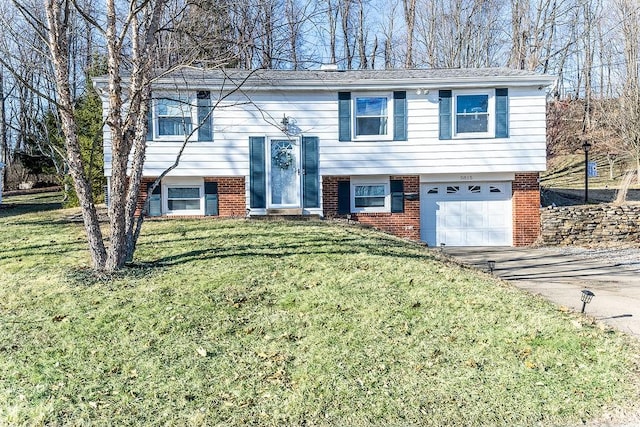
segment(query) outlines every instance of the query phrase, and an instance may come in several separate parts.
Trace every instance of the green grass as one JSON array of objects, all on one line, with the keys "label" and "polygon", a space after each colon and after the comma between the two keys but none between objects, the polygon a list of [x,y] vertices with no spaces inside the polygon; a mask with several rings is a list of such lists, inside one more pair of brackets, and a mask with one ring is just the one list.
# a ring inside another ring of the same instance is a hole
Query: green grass
[{"label": "green grass", "polygon": [[74,210],[63,210],[0,217],[0,425],[108,425],[532,425],[577,424],[607,411],[634,405],[639,391],[637,343],[623,334],[601,328],[486,275],[441,259],[439,253],[370,230],[325,222],[269,222],[234,220],[179,220],[146,222],[133,267],[111,276],[95,275],[84,268],[88,262],[81,225],[64,220]]}]

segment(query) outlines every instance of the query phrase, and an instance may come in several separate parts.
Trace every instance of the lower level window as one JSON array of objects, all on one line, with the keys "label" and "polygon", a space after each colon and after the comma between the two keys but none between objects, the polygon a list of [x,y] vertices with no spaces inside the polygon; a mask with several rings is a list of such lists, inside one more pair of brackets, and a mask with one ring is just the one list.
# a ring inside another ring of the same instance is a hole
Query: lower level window
[{"label": "lower level window", "polygon": [[385,185],[355,185],[355,208],[380,207],[384,207],[385,203]]},{"label": "lower level window", "polygon": [[351,190],[352,194],[352,212],[390,212],[390,196],[389,183],[379,182],[370,183],[368,182],[352,182],[352,186]]},{"label": "lower level window", "polygon": [[200,210],[200,199],[201,201],[200,187],[169,187],[167,191],[167,202],[169,211],[189,211]]}]

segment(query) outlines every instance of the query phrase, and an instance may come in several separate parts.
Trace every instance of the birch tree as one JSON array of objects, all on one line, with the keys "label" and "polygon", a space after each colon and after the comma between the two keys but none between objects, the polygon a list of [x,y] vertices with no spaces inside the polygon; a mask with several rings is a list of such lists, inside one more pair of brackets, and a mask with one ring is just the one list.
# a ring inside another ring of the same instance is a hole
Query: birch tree
[{"label": "birch tree", "polygon": [[[131,248],[137,196],[139,191],[146,145],[145,144],[151,79],[152,60],[157,41],[156,34],[159,28],[167,0],[132,0],[120,9],[116,0],[106,0],[104,14],[100,16],[93,15],[69,0],[45,0],[46,21],[42,23],[42,31],[46,41],[55,77],[56,99],[65,146],[66,159],[79,201],[86,231],[93,268],[102,271],[112,271],[123,267]],[[100,31],[105,42],[108,74],[108,105],[106,113],[106,124],[110,130],[112,150],[112,172],[110,184],[111,202],[109,206],[110,227],[108,233],[109,245],[105,244],[89,180],[86,175],[77,134],[77,119],[71,82],[72,76],[69,59],[72,13],[77,13],[94,28]],[[123,86],[122,75],[128,62],[130,66],[126,90]],[[128,162],[130,157],[132,162],[129,170]]]}]

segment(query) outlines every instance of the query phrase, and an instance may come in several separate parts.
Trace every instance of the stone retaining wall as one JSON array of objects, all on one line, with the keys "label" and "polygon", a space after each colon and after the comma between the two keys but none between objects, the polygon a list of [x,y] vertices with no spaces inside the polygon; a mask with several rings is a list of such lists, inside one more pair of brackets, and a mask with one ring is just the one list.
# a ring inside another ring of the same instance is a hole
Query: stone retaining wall
[{"label": "stone retaining wall", "polygon": [[553,244],[568,245],[572,244],[585,245],[607,242],[640,242],[640,205],[631,205],[615,206],[607,204],[547,208],[541,209],[541,239],[543,244]]}]

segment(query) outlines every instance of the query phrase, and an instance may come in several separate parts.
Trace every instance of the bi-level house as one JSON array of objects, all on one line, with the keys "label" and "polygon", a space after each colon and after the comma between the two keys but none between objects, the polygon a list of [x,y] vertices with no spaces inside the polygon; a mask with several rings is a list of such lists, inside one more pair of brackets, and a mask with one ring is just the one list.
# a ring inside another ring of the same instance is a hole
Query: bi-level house
[{"label": "bi-level house", "polygon": [[[261,70],[257,71],[183,68],[154,82],[144,181],[149,184],[173,163],[186,135],[191,134],[179,166],[163,179],[151,198],[149,216],[207,216],[234,217],[276,215],[313,215],[326,218],[345,217],[403,237],[424,242],[431,246],[529,245],[539,236],[539,173],[546,169],[546,137],[545,108],[547,89],[555,80],[550,76],[507,68],[473,69],[387,70],[339,71],[332,69],[312,71]],[[110,177],[110,135],[105,131],[105,176]],[[104,87],[105,81],[97,78],[96,87]]]}]

